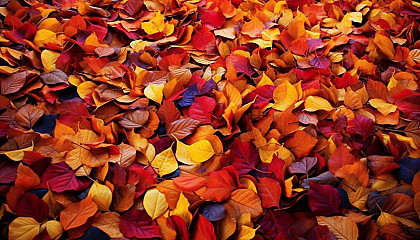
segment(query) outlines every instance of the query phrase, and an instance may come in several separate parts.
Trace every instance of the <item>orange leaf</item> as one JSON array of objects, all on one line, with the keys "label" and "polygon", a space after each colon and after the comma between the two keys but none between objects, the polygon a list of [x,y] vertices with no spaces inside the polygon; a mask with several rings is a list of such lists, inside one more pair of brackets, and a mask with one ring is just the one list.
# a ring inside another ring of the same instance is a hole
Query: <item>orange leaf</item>
[{"label": "orange leaf", "polygon": [[350,153],[349,149],[344,146],[345,145],[340,145],[340,147],[335,150],[328,161],[328,167],[330,172],[334,174],[337,170],[346,165],[351,164],[352,164],[357,161],[355,157]]},{"label": "orange leaf", "polygon": [[292,152],[298,157],[300,158],[308,155],[312,149],[316,144],[318,141],[317,139],[303,131],[298,131],[293,135],[294,136],[289,138],[285,141],[284,146]]},{"label": "orange leaf", "polygon": [[120,215],[118,213],[114,212],[106,212],[96,217],[95,218],[92,223],[92,226],[96,227],[107,233],[109,237],[114,238],[122,238],[124,237],[120,230],[119,226],[120,218],[119,220]]},{"label": "orange leaf", "polygon": [[238,217],[245,213],[250,213],[252,218],[255,218],[259,216],[263,213],[263,210],[261,205],[261,201],[257,194],[253,191],[249,189],[239,189],[234,191],[231,195],[231,197],[228,201],[229,205],[232,207],[235,212],[236,216]]},{"label": "orange leaf", "polygon": [[93,200],[89,197],[88,197],[81,201],[82,202],[73,203],[66,207],[60,214],[60,221],[65,231],[66,230],[74,228],[81,226],[86,223],[87,220],[97,212],[98,208]]},{"label": "orange leaf", "polygon": [[253,38],[261,37],[261,34],[264,29],[265,29],[264,24],[262,21],[255,17],[249,22],[247,22],[242,26],[241,33],[249,36]]}]

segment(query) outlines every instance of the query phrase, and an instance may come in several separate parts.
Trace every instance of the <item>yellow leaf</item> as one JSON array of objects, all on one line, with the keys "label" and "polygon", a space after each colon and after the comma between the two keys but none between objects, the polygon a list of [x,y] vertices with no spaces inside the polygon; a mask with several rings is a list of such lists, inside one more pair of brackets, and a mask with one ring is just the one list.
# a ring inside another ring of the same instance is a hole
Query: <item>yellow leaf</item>
[{"label": "yellow leaf", "polygon": [[213,223],[215,227],[215,231],[218,239],[222,240],[226,240],[227,239],[235,232],[236,228],[236,224],[232,218],[228,217],[226,217],[222,219],[222,220],[214,222]]},{"label": "yellow leaf", "polygon": [[165,29],[164,16],[158,11],[157,13],[156,11],[155,17],[150,20],[150,21],[141,23],[141,28],[149,35],[155,34],[156,33],[161,32]]},{"label": "yellow leaf", "polygon": [[312,112],[314,112],[320,110],[330,111],[334,109],[329,102],[325,99],[318,96],[309,96],[305,101],[304,105],[305,107],[305,111]]},{"label": "yellow leaf", "polygon": [[45,29],[40,29],[36,34],[34,38],[34,44],[38,47],[42,47],[44,43],[55,43],[56,41],[56,33],[52,31]]},{"label": "yellow leaf", "polygon": [[389,38],[381,34],[377,33],[375,35],[374,42],[383,54],[391,60],[394,59],[395,50],[392,42]]},{"label": "yellow leaf", "polygon": [[40,224],[36,220],[31,217],[19,217],[12,221],[12,222],[9,226],[9,239],[12,240],[27,240],[35,238],[41,231]]},{"label": "yellow leaf", "polygon": [[[226,97],[228,101],[228,106],[230,106],[234,112],[242,106],[242,97],[239,91],[232,83],[228,82],[227,82],[223,90],[223,93]],[[226,108],[225,111],[226,112],[227,112]]]},{"label": "yellow leaf", "polygon": [[242,225],[242,227],[241,225],[237,231],[237,234],[235,235],[235,239],[240,240],[246,240],[253,239],[255,236],[256,230],[259,228],[253,229],[253,228],[248,226]]},{"label": "yellow leaf", "polygon": [[255,38],[257,39],[253,39],[248,42],[253,43],[254,43],[258,45],[261,49],[270,48],[272,47],[272,41],[264,40],[260,38]]},{"label": "yellow leaf", "polygon": [[377,220],[377,224],[381,227],[382,227],[388,224],[399,224],[399,222],[397,218],[393,215],[389,214],[385,212],[381,212],[381,214]]},{"label": "yellow leaf", "polygon": [[207,140],[201,140],[199,141],[194,143],[189,146],[185,146],[190,156],[192,161],[198,163],[204,162],[211,158],[214,154],[214,151],[209,141]]},{"label": "yellow leaf", "polygon": [[55,219],[60,213],[60,212],[63,208],[63,206],[56,201],[54,194],[51,190],[47,190],[49,191],[44,195],[45,196],[41,199],[46,202],[49,207],[50,216],[54,217]]},{"label": "yellow leaf", "polygon": [[41,54],[41,60],[44,67],[47,72],[48,72],[52,71],[56,69],[56,64],[57,59],[60,55],[61,54],[50,50],[43,50]]},{"label": "yellow leaf", "polygon": [[33,151],[34,147],[34,146],[33,142],[32,145],[26,148],[20,149],[9,151],[4,152],[0,152],[4,154],[12,160],[15,161],[19,161],[23,160],[24,154],[27,151]]},{"label": "yellow leaf", "polygon": [[55,18],[48,18],[44,20],[38,25],[38,30],[45,29],[53,32],[57,32],[61,26],[61,23]]},{"label": "yellow leaf", "polygon": [[376,109],[385,116],[389,115],[391,113],[396,111],[397,110],[397,106],[393,104],[389,103],[382,99],[378,99],[377,98],[369,100],[369,104]]},{"label": "yellow leaf", "polygon": [[280,40],[279,38],[280,34],[280,30],[277,28],[269,28],[271,29],[267,29],[262,32],[262,39],[267,41]]},{"label": "yellow leaf", "polygon": [[154,219],[160,216],[168,209],[168,205],[166,201],[165,195],[160,192],[157,188],[152,188],[154,189],[149,189],[146,193],[143,200],[143,205],[146,211],[151,218]]},{"label": "yellow leaf", "polygon": [[11,74],[16,72],[20,70],[17,68],[13,68],[6,66],[0,66],[0,73]]},{"label": "yellow leaf", "polygon": [[296,89],[289,81],[285,81],[276,88],[273,93],[273,97],[275,104],[274,102],[273,108],[280,111],[284,111],[291,106],[297,102],[298,98],[298,93]]},{"label": "yellow leaf", "polygon": [[91,93],[95,90],[97,86],[94,82],[90,81],[87,81],[82,83],[77,86],[77,93],[79,94],[80,98],[84,99],[87,94]]},{"label": "yellow leaf", "polygon": [[276,154],[283,150],[282,149],[282,148],[286,149],[278,143],[274,138],[272,138],[264,145],[260,147],[258,147],[259,156],[260,156],[262,162],[267,163],[271,163],[271,162],[273,158],[273,154]]},{"label": "yellow leaf", "polygon": [[382,191],[388,190],[398,185],[398,182],[396,178],[391,174],[384,174],[377,176],[375,181],[372,185],[371,187],[373,190]]},{"label": "yellow leaf", "polygon": [[188,145],[187,145],[176,139],[177,143],[176,152],[176,159],[182,163],[189,165],[194,165],[198,163],[192,161],[191,158],[191,157],[187,149]]},{"label": "yellow leaf", "polygon": [[270,86],[274,85],[271,79],[264,73],[263,72],[263,76],[259,82],[258,81],[257,88],[268,85],[272,85]]},{"label": "yellow leaf", "polygon": [[255,192],[256,193],[257,193],[257,189],[254,182],[248,178],[240,178],[239,180],[240,184],[244,185],[246,188],[251,190]]},{"label": "yellow leaf", "polygon": [[328,227],[332,234],[339,240],[357,240],[359,235],[358,228],[355,222],[351,219],[347,217],[339,216],[326,217],[324,216],[316,216],[319,225],[323,225]]},{"label": "yellow leaf", "polygon": [[99,184],[99,183],[95,181],[92,185],[88,193],[88,194],[96,204],[97,205],[99,210],[102,211],[108,211],[110,205],[112,201],[112,192],[107,186]]},{"label": "yellow leaf", "polygon": [[49,221],[48,221],[42,225],[42,228],[45,227],[48,233],[48,234],[52,240],[56,240],[60,238],[63,232],[63,228],[60,222],[59,222],[55,220],[51,220]]},{"label": "yellow leaf", "polygon": [[173,172],[178,169],[178,165],[174,155],[170,146],[169,148],[156,155],[152,162],[151,161],[151,166],[155,169],[160,176],[162,176]]},{"label": "yellow leaf", "polygon": [[420,224],[411,220],[399,217],[396,217],[397,220],[402,224],[410,228],[416,229],[420,229]]},{"label": "yellow leaf", "polygon": [[161,103],[163,99],[163,92],[164,84],[150,84],[144,89],[144,93],[146,97],[160,104],[162,104]]},{"label": "yellow leaf", "polygon": [[175,209],[173,209],[170,213],[171,217],[172,215],[176,215],[182,218],[185,222],[187,226],[189,226],[192,220],[192,214],[190,213],[188,209],[190,205],[187,198],[185,197],[183,193],[180,193],[180,195],[177,203]]}]

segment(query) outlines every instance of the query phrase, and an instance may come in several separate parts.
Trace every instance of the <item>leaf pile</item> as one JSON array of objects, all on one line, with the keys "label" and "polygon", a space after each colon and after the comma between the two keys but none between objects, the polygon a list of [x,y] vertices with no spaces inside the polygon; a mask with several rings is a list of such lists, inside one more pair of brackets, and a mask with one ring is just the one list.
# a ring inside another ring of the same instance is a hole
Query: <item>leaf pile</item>
[{"label": "leaf pile", "polygon": [[64,0],[40,1],[0,0],[0,157],[1,233],[11,239],[141,238],[172,239],[420,239],[420,94],[419,90],[420,64],[419,4],[408,0],[348,1],[207,0],[197,1],[154,0],[92,1]]}]

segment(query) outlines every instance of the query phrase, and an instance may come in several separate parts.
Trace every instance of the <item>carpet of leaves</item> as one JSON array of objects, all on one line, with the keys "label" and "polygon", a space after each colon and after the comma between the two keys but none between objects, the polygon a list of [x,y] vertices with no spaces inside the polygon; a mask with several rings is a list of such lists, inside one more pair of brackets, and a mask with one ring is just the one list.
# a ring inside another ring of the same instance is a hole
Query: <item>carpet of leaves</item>
[{"label": "carpet of leaves", "polygon": [[419,90],[420,64],[419,3],[406,0],[361,1],[357,0],[290,0],[125,0],[121,1],[101,0],[84,1],[72,0],[0,0],[0,232],[10,239],[145,239],[350,239],[420,239],[420,94]]}]

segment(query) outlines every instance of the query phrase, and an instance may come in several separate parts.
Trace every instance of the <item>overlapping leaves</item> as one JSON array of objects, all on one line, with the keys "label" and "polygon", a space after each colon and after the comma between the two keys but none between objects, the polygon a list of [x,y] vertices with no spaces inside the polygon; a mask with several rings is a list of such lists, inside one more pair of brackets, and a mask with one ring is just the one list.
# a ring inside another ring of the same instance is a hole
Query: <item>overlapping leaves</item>
[{"label": "overlapping leaves", "polygon": [[10,239],[74,239],[94,233],[96,238],[232,239],[392,239],[419,239],[420,188],[419,95],[420,60],[419,39],[419,4],[414,1],[238,1],[234,0],[200,1],[68,1],[36,2],[13,0],[0,2],[0,168],[2,233],[7,233]]}]

